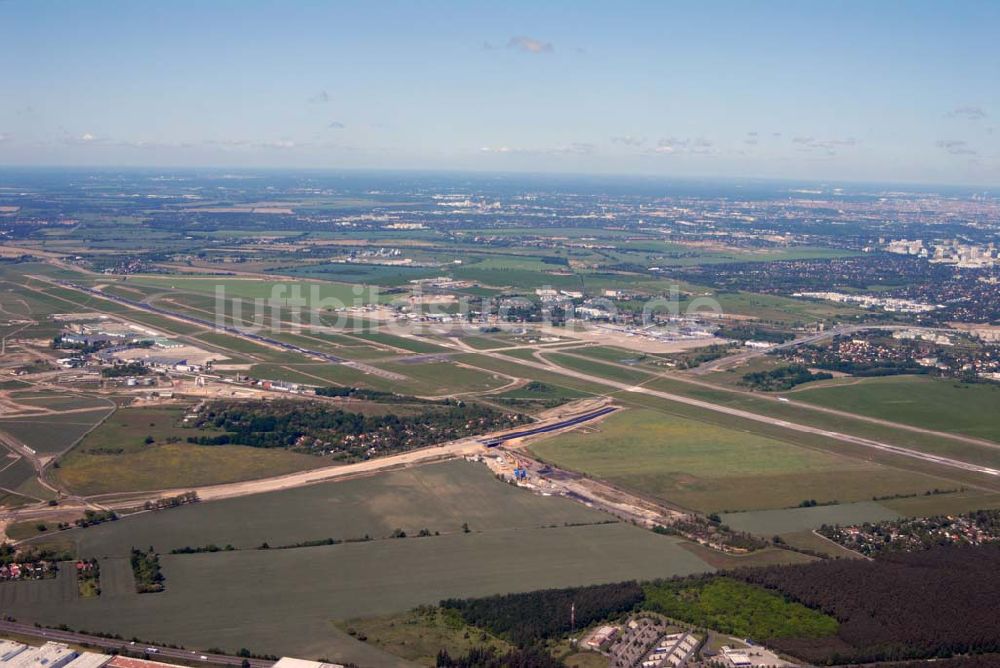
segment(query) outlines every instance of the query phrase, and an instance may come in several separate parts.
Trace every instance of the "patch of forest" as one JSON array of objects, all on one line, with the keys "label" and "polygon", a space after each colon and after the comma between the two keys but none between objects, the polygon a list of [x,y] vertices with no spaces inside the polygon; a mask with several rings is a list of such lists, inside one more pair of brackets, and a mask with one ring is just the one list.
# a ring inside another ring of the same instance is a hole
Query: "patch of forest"
[{"label": "patch of forest", "polygon": [[[565,636],[572,631],[637,610],[656,612],[686,623],[752,639],[811,663],[824,665],[949,659],[936,665],[959,668],[1000,665],[994,661],[1000,653],[1000,615],[995,614],[1000,595],[1000,543],[980,546],[948,546],[910,553],[889,554],[871,561],[856,559],[815,561],[809,564],[753,568],[645,583],[627,582],[441,602],[441,607],[456,611],[467,624],[488,631],[522,648]],[[913,668],[915,664],[892,664],[890,668]],[[575,626],[571,626],[571,610],[575,608]]]},{"label": "patch of forest", "polygon": [[571,610],[575,610],[576,629],[582,628],[594,622],[632,610],[642,602],[644,597],[643,588],[636,582],[619,583],[501,595],[475,599],[449,599],[441,602],[441,607],[457,610],[467,624],[484,629],[517,645],[528,646],[542,640],[560,636],[573,630]]},{"label": "patch of forest", "polygon": [[732,577],[782,593],[790,599],[834,617],[840,622],[836,635],[825,638],[789,637],[764,639],[783,651],[815,663],[892,661],[948,657],[958,654],[1000,652],[1000,618],[995,609],[1000,597],[1000,545],[992,544],[973,547],[940,547],[918,552],[887,554],[875,560],[827,560],[804,565],[769,567],[736,571]]},{"label": "patch of forest", "polygon": [[708,575],[681,579],[658,581],[644,586],[645,599],[642,608],[679,620],[746,638],[809,637],[821,638],[837,634],[838,622],[829,616],[798,603],[788,601],[784,596],[731,578]]},{"label": "patch of forest", "polygon": [[213,430],[216,434],[188,437],[188,442],[203,445],[220,445],[233,444],[264,448],[285,448],[301,452],[333,456],[337,460],[353,461],[400,452],[460,438],[497,431],[529,423],[531,418],[519,413],[504,411],[482,404],[452,400],[443,401],[406,415],[391,413],[368,415],[341,409],[333,409],[326,403],[284,400],[269,402],[237,401],[219,401],[206,404],[192,425],[197,429]]},{"label": "patch of forest", "polygon": [[135,581],[136,591],[141,594],[162,592],[164,588],[164,578],[160,567],[159,556],[151,546],[147,552],[133,547],[130,556],[130,561]]}]

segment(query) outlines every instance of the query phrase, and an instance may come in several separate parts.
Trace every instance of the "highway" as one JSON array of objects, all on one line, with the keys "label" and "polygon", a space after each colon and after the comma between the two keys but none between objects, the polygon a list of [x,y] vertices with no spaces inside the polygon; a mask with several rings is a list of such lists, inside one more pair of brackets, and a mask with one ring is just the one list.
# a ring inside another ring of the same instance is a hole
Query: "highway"
[{"label": "highway", "polygon": [[105,638],[69,631],[37,627],[33,625],[4,620],[0,622],[0,633],[5,632],[35,638],[41,641],[54,641],[87,646],[107,650],[114,650],[131,655],[141,655],[148,648],[154,648],[156,652],[146,652],[152,660],[173,659],[209,665],[230,666],[242,666],[245,659],[252,668],[269,668],[274,665],[274,661],[215,654],[210,654],[205,652],[172,648],[145,643],[132,643],[126,640]]}]

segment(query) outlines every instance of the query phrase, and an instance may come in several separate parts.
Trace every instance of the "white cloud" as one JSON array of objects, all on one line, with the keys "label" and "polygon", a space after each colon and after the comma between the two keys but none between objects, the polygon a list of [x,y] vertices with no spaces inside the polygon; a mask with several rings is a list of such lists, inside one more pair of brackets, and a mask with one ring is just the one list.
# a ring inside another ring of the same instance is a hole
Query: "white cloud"
[{"label": "white cloud", "polygon": [[972,121],[985,119],[988,115],[980,106],[961,106],[952,110],[946,114],[946,117],[951,118],[959,118]]},{"label": "white cloud", "polygon": [[567,145],[561,145],[549,150],[548,153],[559,154],[571,154],[580,155],[591,154],[595,152],[597,148],[595,144],[584,142],[574,142]]},{"label": "white cloud", "polygon": [[300,146],[294,140],[282,139],[280,140],[276,140],[258,143],[257,146],[262,148],[277,149],[291,149]]},{"label": "white cloud", "polygon": [[333,129],[343,129],[347,126],[344,123],[336,120],[332,120],[328,125],[328,128]]},{"label": "white cloud", "polygon": [[656,146],[652,149],[652,153],[669,155],[674,154],[711,155],[718,153],[713,142],[703,137],[692,139],[686,138],[668,137],[659,139]]},{"label": "white cloud", "polygon": [[977,155],[978,152],[969,146],[967,142],[963,140],[939,140],[934,144],[938,147],[943,149],[950,154],[955,155]]},{"label": "white cloud", "polygon": [[515,36],[510,38],[506,46],[509,49],[514,49],[533,54],[537,54],[550,53],[554,51],[554,47],[552,43],[525,36]]},{"label": "white cloud", "polygon": [[792,142],[798,146],[798,150],[804,152],[824,152],[828,155],[836,155],[839,149],[856,146],[859,142],[855,138],[837,139],[820,139],[810,136],[797,136],[792,138]]},{"label": "white cloud", "polygon": [[330,98],[329,93],[325,90],[321,90],[316,94],[308,98],[308,102],[312,104],[321,104],[329,102]]},{"label": "white cloud", "polygon": [[646,142],[644,138],[628,135],[623,136],[616,136],[611,138],[612,143],[628,146],[637,147]]}]

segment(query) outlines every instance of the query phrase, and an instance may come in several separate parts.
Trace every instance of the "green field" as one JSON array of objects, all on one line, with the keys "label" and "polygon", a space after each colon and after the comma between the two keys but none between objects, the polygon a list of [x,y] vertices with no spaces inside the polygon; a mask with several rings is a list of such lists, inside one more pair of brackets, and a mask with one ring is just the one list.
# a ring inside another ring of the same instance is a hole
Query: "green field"
[{"label": "green field", "polygon": [[786,508],[811,498],[821,501],[858,501],[889,494],[921,493],[929,489],[955,487],[946,481],[869,462],[799,446],[785,441],[641,408],[621,412],[602,422],[596,429],[576,431],[539,442],[531,449],[545,460],[570,469],[584,472],[681,506],[709,512],[740,510]]},{"label": "green field", "polygon": [[423,396],[443,395],[453,393],[478,392],[494,390],[510,382],[509,378],[445,361],[432,361],[417,363],[376,363],[378,367],[405,376],[404,380],[392,380],[388,381],[398,391]]},{"label": "green field", "polygon": [[975,489],[944,495],[927,496],[923,495],[912,497],[888,500],[880,502],[883,506],[890,508],[904,517],[913,517],[928,516],[940,514],[954,514],[965,513],[983,509],[991,509],[1000,508],[1000,494],[990,493]]},{"label": "green field", "polygon": [[462,656],[474,647],[491,647],[502,653],[512,648],[509,643],[482,630],[469,626],[454,610],[433,606],[429,607],[419,607],[403,613],[360,618],[338,621],[336,625],[340,630],[358,637],[365,637],[366,642],[394,655],[430,668],[436,666],[437,653],[443,648],[452,656]]},{"label": "green field", "polygon": [[[463,597],[601,582],[667,577],[711,570],[710,566],[683,548],[680,541],[621,523],[607,523],[610,517],[565,499],[535,495],[496,481],[485,466],[459,461],[391,472],[378,476],[182,507],[58,534],[57,540],[75,540],[82,554],[102,556],[102,597],[83,601],[68,593],[62,581],[0,584],[0,607],[20,620],[68,623],[71,627],[104,630],[203,648],[214,645],[232,649],[245,646],[255,651],[352,660],[367,657],[367,665],[385,665],[333,626],[332,620],[400,612],[447,597]],[[130,590],[124,557],[132,545],[151,545],[159,549],[167,586],[163,594],[137,595]],[[366,533],[376,540],[322,547],[236,551],[188,555],[166,554],[175,547],[230,543],[239,548],[251,548],[267,541],[272,547],[307,540],[357,537]],[[394,528],[406,529],[410,538],[387,538]],[[414,537],[418,527],[442,534],[424,538]]]},{"label": "green field", "polygon": [[821,612],[787,600],[780,594],[723,576],[691,581],[650,584],[645,586],[646,599],[643,606],[672,618],[745,638],[764,639],[783,637],[823,637],[835,634],[838,628],[837,620]]},{"label": "green field", "polygon": [[531,381],[525,385],[500,393],[486,397],[488,399],[519,411],[531,412],[544,410],[552,407],[591,395],[578,391],[535,381]]},{"label": "green field", "polygon": [[950,380],[916,376],[896,376],[865,379],[827,387],[804,388],[786,395],[795,400],[934,430],[956,433],[1000,442],[1000,385],[989,383],[965,384]]},{"label": "green field", "polygon": [[500,387],[511,381],[501,375],[458,365],[448,361],[431,360],[411,363],[374,361],[368,363],[395,374],[399,374],[401,378],[389,378],[347,366],[321,363],[260,364],[253,367],[250,373],[255,377],[314,385],[346,385],[423,396],[440,396],[456,393],[491,391]]},{"label": "green field", "polygon": [[[53,475],[63,485],[76,494],[91,495],[118,492],[189,487],[273,476],[330,464],[322,458],[285,451],[235,446],[203,446],[188,444],[185,439],[194,432],[179,425],[187,406],[169,406],[153,408],[123,408],[88,435],[70,452],[63,457]],[[148,445],[144,442],[147,437],[154,437],[154,442]]]},{"label": "green field", "polygon": [[60,535],[77,541],[82,554],[95,556],[120,554],[132,545],[152,545],[162,552],[187,545],[230,544],[240,548],[255,547],[264,542],[280,545],[325,538],[352,539],[368,535],[376,539],[388,536],[398,527],[413,535],[423,528],[446,534],[461,532],[463,523],[478,532],[604,521],[609,517],[564,499],[535,496],[496,482],[485,466],[457,461],[389,472],[375,476],[194,505]]}]

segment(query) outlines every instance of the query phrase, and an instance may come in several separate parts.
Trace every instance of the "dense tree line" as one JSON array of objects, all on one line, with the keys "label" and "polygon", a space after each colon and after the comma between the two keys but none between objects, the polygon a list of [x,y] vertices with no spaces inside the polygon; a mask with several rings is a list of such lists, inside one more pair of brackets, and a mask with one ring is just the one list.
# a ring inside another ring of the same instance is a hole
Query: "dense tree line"
[{"label": "dense tree line", "polygon": [[45,561],[57,562],[70,560],[74,558],[71,552],[54,548],[29,546],[24,548],[18,547],[11,543],[4,542],[0,544],[0,566],[16,563],[37,563]]},{"label": "dense tree line", "polygon": [[223,547],[217,545],[213,543],[208,545],[195,547],[189,546],[185,546],[181,548],[176,548],[171,550],[170,554],[189,554],[212,553],[223,551],[235,551],[236,549],[233,545],[229,544]]},{"label": "dense tree line", "polygon": [[141,362],[131,362],[124,364],[119,364],[101,369],[101,375],[106,378],[112,378],[132,376],[142,376],[150,374],[152,370]]},{"label": "dense tree line", "polygon": [[530,419],[522,414],[500,411],[484,405],[461,402],[451,402],[425,409],[414,415],[381,414],[374,415],[338,410],[317,402],[276,401],[268,403],[254,402],[216,402],[208,405],[200,414],[195,427],[223,431],[221,435],[188,437],[188,442],[204,445],[234,444],[265,448],[290,448],[305,452],[335,454],[346,459],[357,459],[436,444],[445,441],[489,432],[524,424]]},{"label": "dense tree line", "polygon": [[751,340],[780,344],[795,338],[794,332],[763,328],[757,325],[745,324],[737,324],[739,325],[724,326],[715,332],[715,335],[722,338],[733,339],[744,341]]},{"label": "dense tree line", "polygon": [[349,398],[372,401],[385,401],[390,400],[398,402],[430,404],[447,404],[449,400],[440,400],[424,399],[412,396],[400,395],[395,393],[364,388],[342,386],[316,387],[315,392],[316,396],[339,398]]},{"label": "dense tree line", "polygon": [[765,371],[750,372],[742,375],[741,383],[754,389],[766,391],[783,391],[788,390],[798,385],[814,381],[832,379],[833,375],[826,372],[811,372],[805,365],[793,364]]},{"label": "dense tree line", "polygon": [[968,653],[1000,652],[1000,617],[997,613],[997,603],[1000,599],[1000,545],[991,544],[977,547],[942,547],[914,553],[888,554],[873,561],[853,560],[831,560],[793,566],[777,566],[736,571],[734,577],[780,592],[794,600],[832,616],[840,622],[837,635],[827,639],[781,638],[772,640],[775,646],[791,654],[816,663],[870,662],[942,657]]},{"label": "dense tree line", "polygon": [[575,606],[575,629],[581,629],[597,621],[631,610],[641,603],[644,597],[643,589],[635,581],[615,584],[544,590],[526,593],[500,595],[476,599],[449,599],[441,602],[442,607],[457,610],[468,624],[485,629],[520,646],[527,646],[541,640],[558,636],[573,630],[572,611]]},{"label": "dense tree line", "polygon": [[154,501],[146,501],[142,507],[146,510],[160,510],[173,508],[192,503],[196,503],[200,500],[196,491],[189,491],[175,496],[159,498]]},{"label": "dense tree line", "polygon": [[915,360],[880,360],[876,362],[857,362],[835,358],[826,358],[815,361],[817,367],[851,375],[858,377],[880,377],[898,375],[905,375],[926,374],[930,373],[930,369],[919,365]]},{"label": "dense tree line", "polygon": [[84,528],[101,524],[107,522],[117,521],[119,517],[116,512],[111,510],[97,511],[90,509],[84,510],[84,517],[75,520],[74,523],[77,527]]}]

